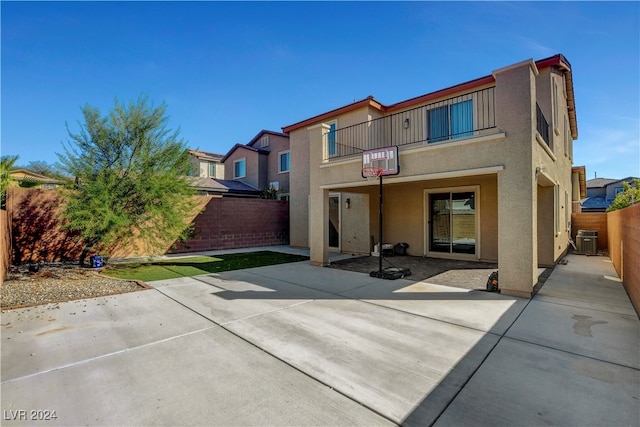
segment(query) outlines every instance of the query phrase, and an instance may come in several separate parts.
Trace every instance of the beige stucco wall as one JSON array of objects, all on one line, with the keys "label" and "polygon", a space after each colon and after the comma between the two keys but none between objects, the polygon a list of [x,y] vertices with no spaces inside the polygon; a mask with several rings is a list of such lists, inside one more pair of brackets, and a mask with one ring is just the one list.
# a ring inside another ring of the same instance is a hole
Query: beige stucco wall
[{"label": "beige stucco wall", "polygon": [[[230,180],[237,180],[253,187],[253,188],[260,189],[261,178],[259,173],[260,169],[260,155],[255,151],[239,147],[225,159],[225,179]],[[245,158],[246,162],[246,177],[234,179],[234,162]],[[261,181],[265,181],[263,177]]]},{"label": "beige stucco wall", "polygon": [[[477,188],[479,200],[478,259],[499,262],[500,286],[505,294],[530,297],[538,276],[538,267],[555,263],[568,248],[566,193],[571,200],[571,150],[567,148],[566,109],[563,76],[548,70],[539,71],[531,60],[494,71],[496,128],[472,138],[465,138],[426,145],[416,144],[400,147],[400,175],[384,178],[385,213],[384,230],[386,243],[406,242],[410,244],[408,252],[414,255],[426,255],[425,194],[426,189],[470,187]],[[292,246],[310,246],[312,262],[318,264],[326,263],[326,205],[329,192],[340,191],[367,195],[369,221],[368,236],[359,236],[366,231],[358,229],[358,241],[366,241],[371,236],[377,237],[377,185],[361,178],[361,156],[331,161],[326,160],[326,123],[291,132],[292,165],[309,161],[309,181],[304,180],[303,171],[299,171],[300,181],[292,175]],[[540,143],[536,128],[536,100],[551,123],[552,148]],[[338,118],[338,128],[367,120],[371,112],[364,108]],[[555,104],[552,98],[554,80],[561,95]],[[343,237],[355,233],[345,233],[343,227]],[[305,209],[311,205],[311,214]]]},{"label": "beige stucco wall", "polygon": [[[279,191],[282,193],[289,193],[290,186],[289,181],[290,172],[279,173],[279,154],[283,152],[289,151],[289,138],[277,135],[269,134],[269,140],[270,146],[268,147],[270,154],[266,157],[268,158],[266,184],[276,181],[279,183]],[[290,164],[293,164],[290,158]]]}]

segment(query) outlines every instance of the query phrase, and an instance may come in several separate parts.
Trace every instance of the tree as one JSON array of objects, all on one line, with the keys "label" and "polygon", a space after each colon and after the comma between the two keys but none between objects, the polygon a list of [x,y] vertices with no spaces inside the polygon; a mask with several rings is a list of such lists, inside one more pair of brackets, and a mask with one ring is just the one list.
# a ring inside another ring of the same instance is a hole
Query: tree
[{"label": "tree", "polygon": [[622,181],[623,188],[623,192],[618,193],[611,205],[607,208],[607,212],[609,212],[625,208],[639,201],[640,201],[640,179],[635,177],[630,185],[628,182]]},{"label": "tree", "polygon": [[57,179],[64,180],[68,177],[62,172],[62,166],[58,163],[50,164],[45,161],[30,161],[24,168],[36,173],[48,177]]},{"label": "tree", "polygon": [[18,155],[8,155],[0,157],[0,208],[5,210],[6,196],[6,191],[10,184],[12,180],[10,173],[14,166],[18,158]]},{"label": "tree", "polygon": [[85,123],[80,123],[81,131],[75,135],[67,128],[70,139],[63,143],[65,154],[58,154],[62,169],[74,178],[63,193],[66,202],[63,209],[64,229],[79,231],[85,245],[80,256],[82,266],[88,253],[96,247],[108,251],[115,243],[134,244],[141,241],[147,251],[153,251],[169,241],[184,237],[189,230],[188,215],[194,207],[192,193],[185,180],[189,167],[185,143],[179,137],[179,132],[166,129],[167,117],[165,103],[156,108],[149,106],[146,97],[141,97],[125,106],[116,100],[114,108],[102,118],[98,109],[87,105],[81,109]]}]

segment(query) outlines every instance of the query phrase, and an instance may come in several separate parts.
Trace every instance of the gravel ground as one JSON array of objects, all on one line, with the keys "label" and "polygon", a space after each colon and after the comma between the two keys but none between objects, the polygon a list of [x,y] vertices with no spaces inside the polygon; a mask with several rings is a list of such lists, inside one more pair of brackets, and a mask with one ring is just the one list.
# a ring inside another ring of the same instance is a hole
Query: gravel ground
[{"label": "gravel ground", "polygon": [[143,285],[137,282],[111,278],[100,275],[99,271],[81,267],[77,264],[40,264],[37,272],[30,272],[28,266],[12,267],[11,271],[0,288],[1,306],[2,310],[73,300],[92,298],[102,296],[136,291],[146,289]]}]

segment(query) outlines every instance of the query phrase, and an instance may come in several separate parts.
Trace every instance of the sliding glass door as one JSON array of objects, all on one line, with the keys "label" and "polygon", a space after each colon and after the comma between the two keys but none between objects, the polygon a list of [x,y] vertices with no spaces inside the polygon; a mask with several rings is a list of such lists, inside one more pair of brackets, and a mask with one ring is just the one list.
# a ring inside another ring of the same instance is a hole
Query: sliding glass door
[{"label": "sliding glass door", "polygon": [[465,191],[463,192],[438,192],[428,193],[428,240],[427,244],[429,252],[433,252],[453,254],[476,254],[477,229],[476,231],[476,210],[475,205],[476,195],[475,191]]}]

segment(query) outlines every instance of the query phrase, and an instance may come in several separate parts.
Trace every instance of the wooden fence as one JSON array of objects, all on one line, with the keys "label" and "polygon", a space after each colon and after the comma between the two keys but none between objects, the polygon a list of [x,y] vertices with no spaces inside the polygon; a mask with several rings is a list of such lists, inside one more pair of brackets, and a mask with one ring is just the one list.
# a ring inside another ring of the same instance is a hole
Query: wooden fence
[{"label": "wooden fence", "polygon": [[619,210],[607,213],[607,222],[609,255],[618,274],[622,280],[625,288],[634,306],[636,312],[640,314],[640,203],[636,203],[635,205]]},{"label": "wooden fence", "polygon": [[571,233],[573,241],[575,242],[578,230],[594,230],[598,231],[598,250],[605,251],[608,249],[608,242],[607,235],[608,231],[607,222],[607,213],[574,213],[571,215],[572,225],[572,229]]}]

